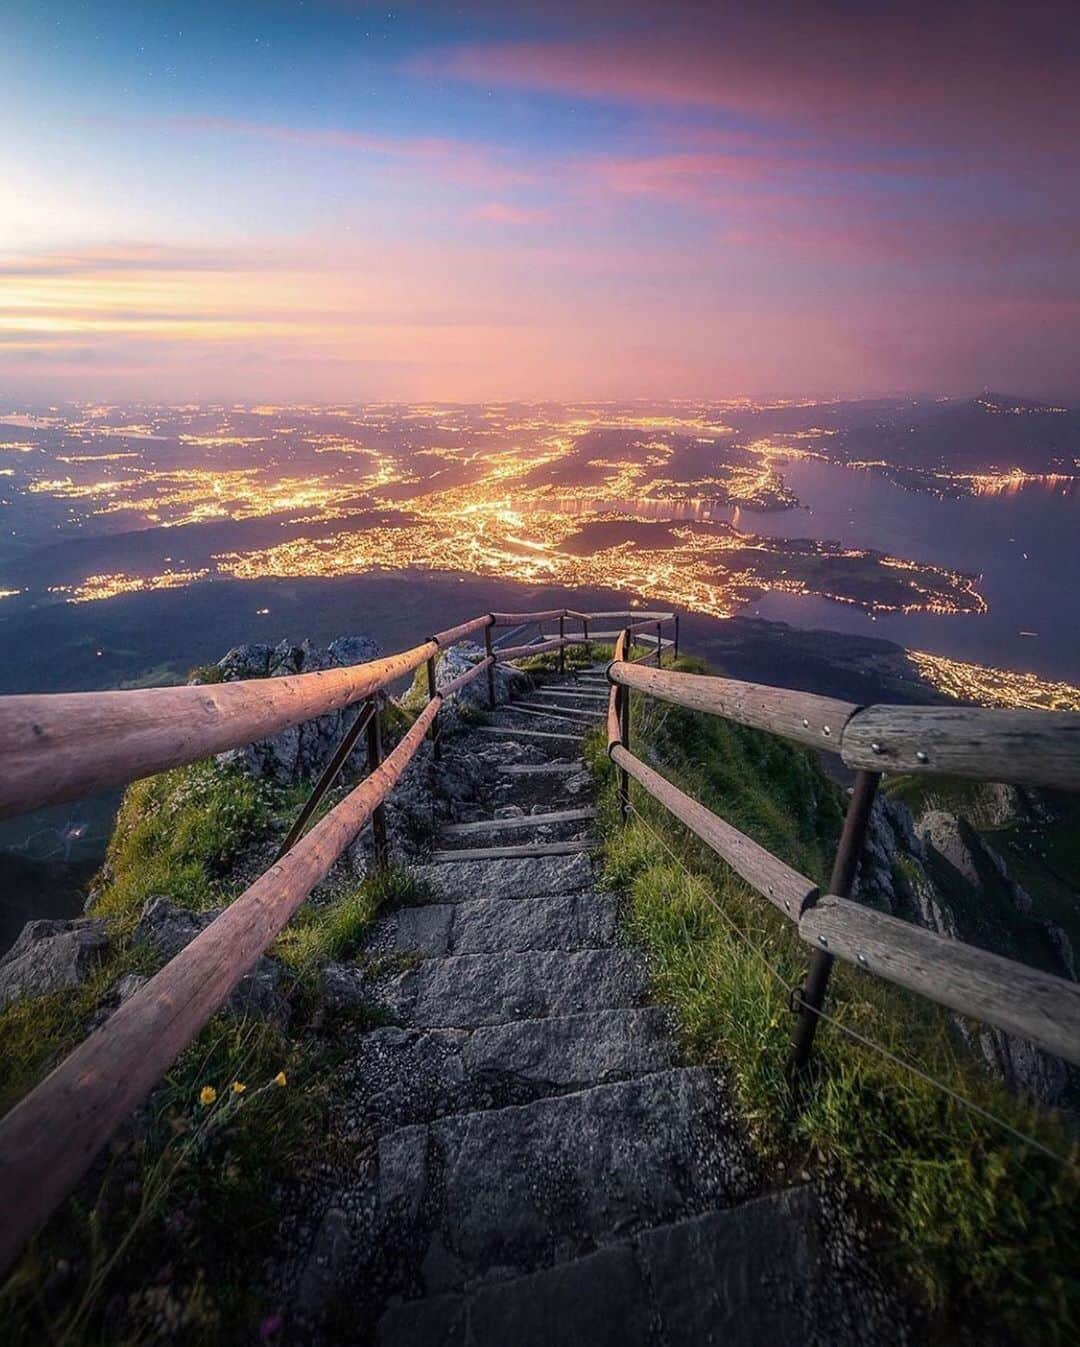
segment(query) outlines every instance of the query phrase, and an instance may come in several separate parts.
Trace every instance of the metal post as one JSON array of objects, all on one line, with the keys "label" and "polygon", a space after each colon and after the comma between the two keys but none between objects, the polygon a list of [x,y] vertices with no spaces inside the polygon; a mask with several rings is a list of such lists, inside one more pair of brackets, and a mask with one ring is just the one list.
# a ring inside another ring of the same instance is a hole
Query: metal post
[{"label": "metal post", "polygon": [[[620,744],[628,751],[630,746],[630,688],[625,685],[619,685],[618,705],[620,736]],[[628,818],[629,802],[629,775],[625,769],[620,769],[619,802],[621,821],[625,824]],[[626,630],[624,634],[624,649],[629,653],[630,632]]]},{"label": "metal post", "polygon": [[337,779],[353,749],[360,734],[365,729],[376,712],[375,699],[369,699],[363,705],[329,761],[303,807],[283,841],[274,860],[279,860],[292,848],[303,833],[309,820],[328,791]]},{"label": "metal post", "polygon": [[[373,855],[376,868],[386,868],[389,858],[385,806],[381,803],[372,811]],[[377,697],[372,702],[372,713],[367,724],[367,754],[369,775],[382,763],[381,719]]]},{"label": "metal post", "polygon": [[559,621],[559,637],[561,642],[559,652],[559,671],[560,675],[565,674],[565,616],[560,616]]},{"label": "metal post", "polygon": [[490,623],[484,630],[486,656],[490,662],[487,669],[487,680],[489,705],[492,710],[496,708],[495,666],[493,658],[492,627]]},{"label": "metal post", "polygon": [[[427,677],[429,701],[434,699],[437,693],[436,682],[436,669],[434,656],[427,661]],[[437,714],[429,729],[429,737],[433,743],[433,753],[436,760],[441,759],[441,747],[438,729],[438,718]]]},{"label": "metal post", "polygon": [[[881,774],[860,769],[856,774],[852,796],[847,810],[830,880],[828,892],[839,897],[850,897],[862,854],[871,811]],[[834,957],[824,948],[814,950],[805,984],[797,996],[799,1008],[788,1065],[788,1078],[795,1089],[804,1074],[809,1060],[818,1019],[817,1013],[823,1003]]]},{"label": "metal post", "polygon": [[591,654],[589,638],[588,618],[582,618],[584,652],[586,660],[591,660]]},{"label": "metal post", "polygon": [[674,616],[674,634],[673,657],[676,661],[679,656],[679,624],[680,620],[677,612]]},{"label": "metal post", "polygon": [[657,622],[657,666],[662,668],[662,622]]}]

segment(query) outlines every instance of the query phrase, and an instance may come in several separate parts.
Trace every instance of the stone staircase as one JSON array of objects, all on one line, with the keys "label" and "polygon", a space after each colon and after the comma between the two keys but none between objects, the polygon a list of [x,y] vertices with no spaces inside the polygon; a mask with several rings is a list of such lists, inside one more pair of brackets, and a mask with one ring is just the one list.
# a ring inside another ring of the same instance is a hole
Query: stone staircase
[{"label": "stone staircase", "polygon": [[352,1307],[347,1328],[316,1333],[322,1340],[377,1343],[382,1347],[544,1347],[596,1344],[641,1345],[892,1342],[887,1298],[823,1215],[819,1198],[810,1186],[767,1195],[718,1070],[681,1065],[667,1017],[648,1003],[646,971],[639,955],[619,942],[617,898],[597,890],[590,857],[592,812],[580,757],[583,732],[602,717],[606,687],[601,670],[549,681],[454,743],[454,751],[484,759],[493,815],[445,826],[435,855],[416,872],[429,886],[431,901],[389,913],[376,924],[371,950],[403,965],[381,979],[377,993],[397,1023],[354,1036],[332,1122],[340,1135],[366,1139],[366,1159],[350,1186],[330,1194],[296,1296],[301,1307],[328,1301]]}]

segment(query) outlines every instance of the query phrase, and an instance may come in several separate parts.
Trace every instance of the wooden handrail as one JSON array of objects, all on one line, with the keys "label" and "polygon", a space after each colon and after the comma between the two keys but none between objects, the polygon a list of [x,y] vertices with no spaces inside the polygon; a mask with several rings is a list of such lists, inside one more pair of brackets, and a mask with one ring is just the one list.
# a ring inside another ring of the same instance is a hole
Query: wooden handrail
[{"label": "wooden handrail", "polygon": [[181,1051],[213,1015],[392,790],[419,747],[443,700],[441,695],[429,702],[397,746],[373,772],[77,1048],[0,1121],[0,1208],[6,1213],[0,1225],[0,1269],[4,1268],[55,1207],[69,1193],[118,1126],[144,1100]]},{"label": "wooden handrail", "polygon": [[733,720],[741,724],[770,731],[801,742],[839,752],[842,729],[858,708],[855,704],[818,695],[713,676],[685,673],[614,660],[609,669],[609,677],[615,682],[671,703]]},{"label": "wooden handrail", "polygon": [[582,638],[563,638],[555,637],[545,641],[496,650],[496,657],[499,662],[528,657],[548,651],[563,648],[568,645],[583,644]]},{"label": "wooden handrail", "polygon": [[848,766],[907,773],[934,773],[1038,787],[1080,790],[1080,712],[958,707],[873,705],[857,712],[844,727],[841,743],[841,757]]},{"label": "wooden handrail", "polygon": [[798,923],[800,937],[820,954],[837,956],[957,1011],[1016,1034],[1080,1066],[1080,985],[886,915],[834,894],[819,899],[817,889],[806,879],[631,754],[625,742],[625,703],[630,689],[837,752],[866,779],[886,767],[1061,787],[1080,787],[1080,714],[1055,712],[1022,712],[961,708],[875,706],[864,710],[835,699],[710,676],[677,673],[626,662],[627,632],[622,633],[608,672],[611,688],[607,718],[608,754],[621,771],[620,802],[625,818],[627,774],[727,862],[760,893]]},{"label": "wooden handrail", "polygon": [[1029,966],[911,924],[852,901],[829,894],[800,918],[799,935],[805,942],[966,1015],[970,1015],[1030,1041],[1060,1057],[1080,1065],[1080,984],[1036,970]]},{"label": "wooden handrail", "polygon": [[434,641],[441,647],[449,646],[478,631],[494,625],[494,616],[490,614],[486,614],[462,623],[454,627],[434,634],[430,639]]},{"label": "wooden handrail", "polygon": [[39,807],[88,795],[240,746],[373,695],[435,655],[440,647],[432,640],[404,652],[358,665],[312,673],[226,683],[123,691],[0,696],[0,818]]},{"label": "wooden handrail", "polygon": [[797,921],[805,908],[815,900],[819,891],[816,885],[653,770],[617,743],[609,750],[612,761],[646,788],[647,792],[683,823],[758,892],[789,918]]}]

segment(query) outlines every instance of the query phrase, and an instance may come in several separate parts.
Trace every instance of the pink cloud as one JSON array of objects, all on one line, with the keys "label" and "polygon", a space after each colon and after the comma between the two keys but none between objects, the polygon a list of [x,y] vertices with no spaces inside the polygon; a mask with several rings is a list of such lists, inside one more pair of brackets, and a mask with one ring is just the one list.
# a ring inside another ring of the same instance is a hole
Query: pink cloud
[{"label": "pink cloud", "polygon": [[1068,145],[1080,127],[1080,83],[1075,76],[1075,27],[1066,4],[1022,7],[999,0],[961,6],[903,7],[842,7],[776,3],[753,7],[718,2],[708,7],[641,7],[604,36],[545,41],[485,43],[430,53],[417,64],[419,70],[486,86],[504,86],[657,107],[729,110],[770,122],[820,128],[858,140],[871,131],[897,143],[909,143],[913,133],[933,132],[935,144],[1027,144],[1035,134],[1047,144]]},{"label": "pink cloud", "polygon": [[544,222],[551,217],[550,209],[527,207],[508,202],[494,201],[480,205],[470,212],[471,218],[488,223],[518,225],[525,225]]}]

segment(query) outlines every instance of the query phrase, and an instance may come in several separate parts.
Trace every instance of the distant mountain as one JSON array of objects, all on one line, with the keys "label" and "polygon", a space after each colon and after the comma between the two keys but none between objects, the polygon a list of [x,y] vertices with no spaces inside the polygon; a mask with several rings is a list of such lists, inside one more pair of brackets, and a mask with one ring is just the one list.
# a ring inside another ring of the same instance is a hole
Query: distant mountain
[{"label": "distant mountain", "polygon": [[843,437],[842,446],[847,458],[881,458],[902,466],[972,472],[1019,469],[1029,473],[1080,475],[1080,409],[988,392],[980,397],[960,402],[913,404],[879,419],[872,425],[853,426]]}]

